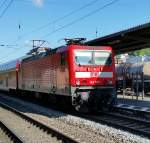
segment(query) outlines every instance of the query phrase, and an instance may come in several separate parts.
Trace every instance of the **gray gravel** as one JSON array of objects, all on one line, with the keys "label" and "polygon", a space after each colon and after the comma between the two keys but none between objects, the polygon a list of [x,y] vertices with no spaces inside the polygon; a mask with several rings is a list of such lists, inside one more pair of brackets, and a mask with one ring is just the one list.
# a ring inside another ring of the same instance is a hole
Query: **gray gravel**
[{"label": "gray gravel", "polygon": [[45,133],[38,128],[32,125],[28,122],[24,120],[18,116],[11,112],[7,110],[0,107],[0,117],[1,121],[2,121],[9,127],[15,131],[15,132],[24,142],[29,143],[34,143],[32,142],[38,143],[42,142],[47,143],[51,142],[55,143],[55,142],[57,143],[61,141],[57,141],[57,139],[53,137],[50,136],[52,135],[47,135],[47,133]]},{"label": "gray gravel", "polygon": [[[25,102],[20,100],[9,97],[9,99],[11,98],[11,101],[18,103],[16,104],[21,104],[21,108],[23,108],[31,112],[29,113],[25,113],[36,119],[46,124],[46,125],[53,126],[54,128],[64,132],[64,133],[68,134],[68,133],[73,137],[77,139],[82,142],[89,142],[93,143],[98,142],[107,142],[126,143],[149,143],[150,141],[150,140],[143,137],[132,134],[131,133],[116,129],[112,127],[106,126],[108,125],[103,125],[99,123],[94,123],[96,122],[86,120],[78,117],[76,117],[62,113],[57,111],[42,107],[41,106],[30,103]],[[8,100],[8,97],[4,97],[7,98]]]}]

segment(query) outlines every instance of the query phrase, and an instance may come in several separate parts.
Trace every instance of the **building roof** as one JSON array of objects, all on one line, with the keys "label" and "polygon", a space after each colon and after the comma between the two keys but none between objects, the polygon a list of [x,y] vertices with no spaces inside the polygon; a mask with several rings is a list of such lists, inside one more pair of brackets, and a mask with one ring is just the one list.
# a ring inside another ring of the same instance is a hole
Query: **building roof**
[{"label": "building roof", "polygon": [[88,41],[84,44],[96,46],[100,45],[107,45],[112,46],[115,52],[118,53],[122,53],[129,52],[135,50],[139,50],[141,49],[150,47],[150,22],[148,23],[131,28],[118,32],[102,37]]}]

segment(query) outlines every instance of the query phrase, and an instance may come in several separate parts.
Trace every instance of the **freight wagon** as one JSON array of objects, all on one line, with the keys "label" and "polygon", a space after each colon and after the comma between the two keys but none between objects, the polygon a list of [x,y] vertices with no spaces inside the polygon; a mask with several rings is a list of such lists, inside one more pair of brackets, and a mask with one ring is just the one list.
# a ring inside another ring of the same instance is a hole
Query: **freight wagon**
[{"label": "freight wagon", "polygon": [[133,63],[127,64],[117,64],[116,67],[116,75],[117,85],[118,89],[123,89],[123,82],[125,82],[125,85],[128,89],[128,87],[133,88],[133,89],[136,93],[136,91],[138,87],[138,91],[142,92],[143,88],[145,93],[146,93],[150,92],[150,62],[148,61],[146,62]]}]

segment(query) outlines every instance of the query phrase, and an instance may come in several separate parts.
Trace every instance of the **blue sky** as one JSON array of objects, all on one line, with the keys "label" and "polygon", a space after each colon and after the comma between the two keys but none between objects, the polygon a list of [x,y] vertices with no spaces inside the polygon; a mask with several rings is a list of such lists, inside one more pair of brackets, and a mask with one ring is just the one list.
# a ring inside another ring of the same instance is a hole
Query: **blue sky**
[{"label": "blue sky", "polygon": [[[12,4],[8,8],[2,16],[2,14],[11,0],[0,0],[0,18],[0,34],[1,32],[0,41],[0,45],[17,45],[12,47],[6,46],[1,46],[0,59],[0,63],[2,63],[19,57],[24,55],[32,48],[30,40],[37,39],[43,39],[49,42],[47,45],[53,48],[64,44],[64,41],[61,39],[67,38],[80,37],[84,37],[88,40],[96,38],[96,29],[98,30],[97,37],[100,37],[129,28],[145,23],[150,22],[150,0],[116,0],[116,2],[104,8],[101,8],[115,0],[13,0]],[[45,27],[41,29],[40,27]]]}]

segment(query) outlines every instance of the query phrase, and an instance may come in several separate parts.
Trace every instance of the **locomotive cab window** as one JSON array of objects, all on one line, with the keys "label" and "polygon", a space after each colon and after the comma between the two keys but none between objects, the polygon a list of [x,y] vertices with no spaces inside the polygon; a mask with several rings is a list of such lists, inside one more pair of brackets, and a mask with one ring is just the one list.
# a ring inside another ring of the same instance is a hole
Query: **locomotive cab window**
[{"label": "locomotive cab window", "polygon": [[97,65],[111,65],[112,63],[112,57],[111,52],[105,51],[95,51],[94,54],[94,63]]},{"label": "locomotive cab window", "polygon": [[75,63],[78,65],[88,65],[92,64],[92,51],[75,51]]},{"label": "locomotive cab window", "polygon": [[78,65],[111,65],[112,63],[112,57],[111,52],[107,51],[98,50],[92,51],[94,50],[79,50],[75,51],[75,63]]},{"label": "locomotive cab window", "polygon": [[60,55],[61,59],[60,57],[61,63],[61,65],[65,65],[66,64],[65,57],[65,53],[61,53]]}]

